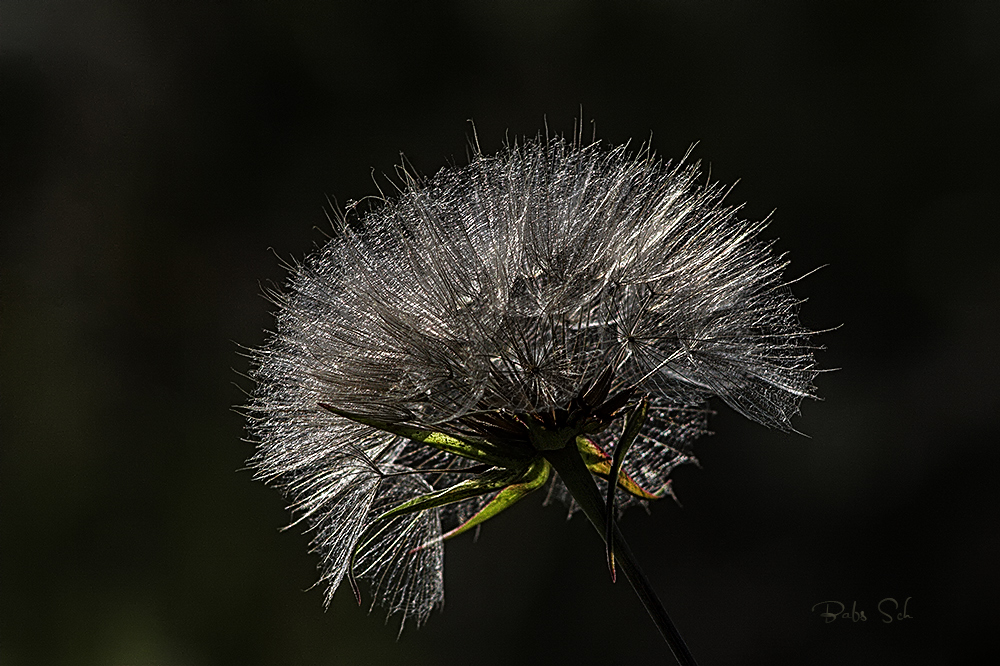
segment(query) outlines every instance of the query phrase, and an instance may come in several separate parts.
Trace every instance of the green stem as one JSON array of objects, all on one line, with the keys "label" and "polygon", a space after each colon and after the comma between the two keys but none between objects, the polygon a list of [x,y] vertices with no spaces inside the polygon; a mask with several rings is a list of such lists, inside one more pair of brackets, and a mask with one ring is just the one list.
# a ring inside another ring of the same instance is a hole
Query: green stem
[{"label": "green stem", "polygon": [[[630,548],[616,525],[613,533],[615,559],[635,591],[677,660],[681,666],[696,666],[696,661],[657,596],[650,583],[641,570]],[[586,467],[576,447],[566,447],[560,449],[543,451],[543,455],[555,469],[598,533],[604,538],[607,523],[605,502],[592,476]]]}]

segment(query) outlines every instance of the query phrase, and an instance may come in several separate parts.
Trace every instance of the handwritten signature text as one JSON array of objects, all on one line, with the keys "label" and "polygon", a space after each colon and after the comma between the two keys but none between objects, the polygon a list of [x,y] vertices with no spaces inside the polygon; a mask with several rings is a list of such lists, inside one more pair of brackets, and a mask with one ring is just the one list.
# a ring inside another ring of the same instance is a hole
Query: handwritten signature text
[{"label": "handwritten signature text", "polygon": [[[855,623],[869,621],[865,609],[859,609],[856,601],[851,602],[850,608],[840,601],[823,601],[812,606],[812,612],[820,611],[819,616],[827,623],[831,623],[837,620],[848,620]],[[908,611],[908,605],[912,597],[906,597],[901,603],[891,596],[881,600],[876,607],[882,622],[888,624],[913,618]]]}]

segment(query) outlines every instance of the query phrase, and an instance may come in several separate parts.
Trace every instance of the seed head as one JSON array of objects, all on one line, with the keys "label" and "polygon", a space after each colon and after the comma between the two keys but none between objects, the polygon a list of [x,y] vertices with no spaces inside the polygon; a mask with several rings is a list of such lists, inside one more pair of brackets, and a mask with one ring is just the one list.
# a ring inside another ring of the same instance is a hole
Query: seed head
[{"label": "seed head", "polygon": [[[371,580],[374,602],[421,623],[442,597],[442,540],[479,523],[546,482],[550,493],[574,505],[573,496],[551,471],[546,451],[574,447],[605,491],[623,490],[628,502],[648,502],[669,492],[668,475],[674,466],[692,460],[691,442],[705,431],[706,400],[715,395],[738,412],[767,426],[788,430],[802,398],[811,396],[816,372],[808,332],[798,323],[798,305],[781,276],[787,263],[756,237],[766,222],[747,222],[722,203],[724,188],[700,182],[698,165],[674,165],[622,147],[581,146],[559,138],[511,145],[494,157],[476,153],[468,166],[445,168],[426,180],[404,173],[400,194],[359,218],[340,217],[333,240],[293,269],[285,290],[275,294],[277,330],[254,356],[250,430],[259,447],[251,462],[259,478],[282,489],[312,533],[330,598],[345,576]],[[618,471],[611,456],[626,416],[641,412],[641,416]]]}]

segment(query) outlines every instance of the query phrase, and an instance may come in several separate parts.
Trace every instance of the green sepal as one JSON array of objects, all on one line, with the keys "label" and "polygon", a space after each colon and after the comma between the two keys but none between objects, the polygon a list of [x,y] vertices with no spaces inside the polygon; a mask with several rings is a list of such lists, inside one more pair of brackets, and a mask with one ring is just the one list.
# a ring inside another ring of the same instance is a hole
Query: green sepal
[{"label": "green sepal", "polygon": [[[356,559],[361,550],[381,534],[388,526],[388,520],[399,516],[447,505],[504,488],[522,477],[527,472],[523,466],[515,469],[493,468],[473,479],[466,480],[448,488],[418,496],[396,506],[382,514],[369,524],[369,529],[378,523],[385,523],[372,536],[356,546],[351,556],[347,571],[347,577],[356,597],[360,601],[360,591],[354,576],[354,567]],[[423,544],[416,549],[422,548],[429,544]]]},{"label": "green sepal", "polygon": [[531,464],[518,481],[509,485],[501,490],[498,495],[466,522],[442,535],[441,540],[449,539],[479,525],[498,514],[543,485],[549,479],[551,466],[544,458],[539,458]]},{"label": "green sepal", "polygon": [[343,411],[325,403],[318,403],[320,407],[338,416],[431,446],[442,451],[498,467],[511,467],[525,461],[525,457],[516,453],[505,451],[482,439],[473,437],[461,438],[441,432],[398,423],[393,423]]},{"label": "green sepal", "polygon": [[387,520],[397,516],[424,510],[436,508],[461,501],[507,487],[518,480],[525,472],[524,468],[514,470],[502,468],[493,468],[472,479],[466,480],[444,489],[421,495],[400,504],[380,515],[372,524]]},{"label": "green sepal", "polygon": [[[610,479],[613,463],[612,457],[598,447],[596,443],[584,436],[578,436],[576,441],[578,450],[585,464],[590,472],[605,479]],[[639,499],[652,500],[660,499],[660,495],[651,493],[640,486],[624,469],[620,469],[617,479],[617,486]]]},{"label": "green sepal", "polygon": [[606,510],[606,531],[605,538],[607,559],[613,583],[616,576],[615,570],[613,538],[615,522],[614,500],[616,487],[621,484],[622,468],[626,455],[639,433],[645,420],[649,403],[647,398],[643,397],[626,418],[623,433],[615,448],[611,467],[608,478],[613,478],[619,481],[615,484],[608,482]]}]

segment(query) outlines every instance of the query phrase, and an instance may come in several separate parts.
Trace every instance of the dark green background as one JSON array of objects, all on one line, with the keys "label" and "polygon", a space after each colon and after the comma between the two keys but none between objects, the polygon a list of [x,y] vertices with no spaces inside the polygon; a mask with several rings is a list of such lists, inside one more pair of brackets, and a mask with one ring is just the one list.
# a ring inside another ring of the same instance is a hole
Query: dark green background
[{"label": "dark green background", "polygon": [[[240,350],[260,345],[272,320],[260,284],[284,279],[280,258],[301,257],[324,238],[326,196],[343,203],[377,193],[402,152],[424,174],[465,159],[472,118],[485,152],[544,127],[570,133],[580,113],[606,142],[647,141],[664,157],[681,157],[690,145],[715,180],[739,183],[730,198],[755,219],[777,210],[767,233],[791,256],[791,277],[828,265],[796,286],[804,323],[825,333],[821,401],[807,403],[795,425],[812,438],[769,432],[717,404],[714,431],[697,449],[702,465],[675,473],[682,509],[669,502],[627,515],[623,529],[702,664],[971,664],[979,644],[995,635],[999,553],[997,483],[998,406],[997,120],[1000,115],[1000,15],[994,2],[877,3],[569,2],[98,2],[4,0],[0,18],[0,658],[4,666],[44,664],[378,664],[661,663],[666,650],[627,584],[610,584],[597,537],[584,521],[532,498],[446,548],[446,607],[396,642],[396,626],[358,608],[345,588],[325,614],[304,534],[277,531],[287,520],[282,498],[240,469],[252,449],[233,406],[243,403],[248,362]],[[869,619],[824,624],[811,607],[828,599],[857,604]],[[910,619],[884,624],[875,607],[882,598],[909,599]]]}]

